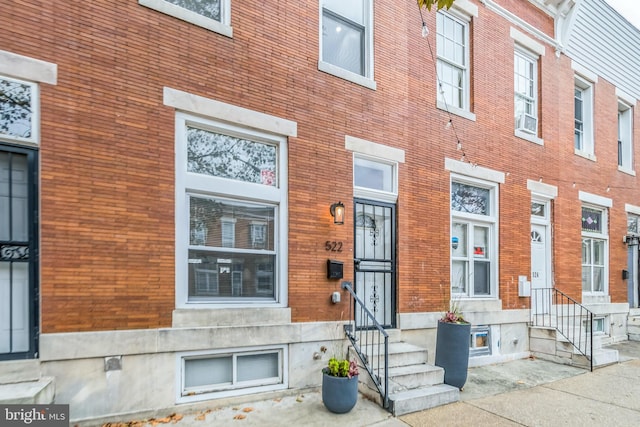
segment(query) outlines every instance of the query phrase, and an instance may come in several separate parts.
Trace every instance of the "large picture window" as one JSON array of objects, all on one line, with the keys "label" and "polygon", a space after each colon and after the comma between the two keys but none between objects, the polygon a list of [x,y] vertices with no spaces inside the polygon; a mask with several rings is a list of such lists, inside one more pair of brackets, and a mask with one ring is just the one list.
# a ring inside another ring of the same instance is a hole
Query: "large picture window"
[{"label": "large picture window", "polygon": [[177,117],[179,133],[177,137],[178,151],[178,183],[184,192],[178,199],[183,200],[187,214],[177,218],[186,238],[179,258],[178,279],[181,271],[186,284],[184,293],[187,303],[234,304],[275,303],[281,298],[281,253],[287,240],[278,231],[286,228],[281,226],[281,214],[285,198],[282,187],[282,158],[285,154],[285,138],[185,115],[179,113]]},{"label": "large picture window", "polygon": [[608,250],[607,227],[607,211],[601,208],[586,206],[582,206],[582,284],[583,292],[588,293],[602,294],[606,292],[606,286]]},{"label": "large picture window", "polygon": [[451,214],[452,218],[451,233],[451,295],[471,297],[490,297],[495,296],[495,287],[497,272],[496,258],[497,250],[497,240],[496,229],[497,217],[495,205],[497,186],[453,181],[451,187]]}]

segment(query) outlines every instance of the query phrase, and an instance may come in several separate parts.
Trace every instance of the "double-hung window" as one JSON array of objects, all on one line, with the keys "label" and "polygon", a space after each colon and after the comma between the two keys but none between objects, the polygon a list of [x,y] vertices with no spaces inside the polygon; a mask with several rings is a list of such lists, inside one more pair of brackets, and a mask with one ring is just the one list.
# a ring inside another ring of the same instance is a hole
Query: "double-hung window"
[{"label": "double-hung window", "polygon": [[461,19],[448,13],[440,11],[436,14],[437,41],[437,52],[438,98],[438,106],[456,114],[468,112],[470,108],[469,59],[469,21]]},{"label": "double-hung window", "polygon": [[581,154],[587,157],[592,157],[594,153],[593,122],[593,85],[589,82],[576,76],[574,82],[574,148],[577,154]]},{"label": "double-hung window", "polygon": [[633,107],[622,101],[618,101],[618,139],[617,143],[618,149],[618,165],[619,169],[629,172],[633,172],[633,130],[632,125]]},{"label": "double-hung window", "polygon": [[454,180],[451,185],[451,215],[452,219],[451,234],[451,290],[452,296],[474,297],[496,297],[497,265],[497,185],[476,181]]},{"label": "double-hung window", "polygon": [[524,50],[516,49],[514,57],[515,107],[515,124],[517,132],[532,135],[537,135],[538,100],[537,91],[538,80],[537,59]]},{"label": "double-hung window", "polygon": [[320,4],[321,14],[321,43],[319,69],[337,76],[375,89],[375,85],[372,81],[373,77],[373,45],[372,41],[373,5],[372,0],[352,0],[348,1],[332,0],[321,0]]},{"label": "double-hung window", "polygon": [[593,294],[605,294],[607,284],[608,250],[608,241],[607,210],[600,207],[583,205],[582,208],[582,216],[581,220],[582,226],[582,288],[584,293]]},{"label": "double-hung window", "polygon": [[138,0],[139,4],[174,17],[221,34],[232,38],[232,28],[230,22],[230,4],[231,0]]}]

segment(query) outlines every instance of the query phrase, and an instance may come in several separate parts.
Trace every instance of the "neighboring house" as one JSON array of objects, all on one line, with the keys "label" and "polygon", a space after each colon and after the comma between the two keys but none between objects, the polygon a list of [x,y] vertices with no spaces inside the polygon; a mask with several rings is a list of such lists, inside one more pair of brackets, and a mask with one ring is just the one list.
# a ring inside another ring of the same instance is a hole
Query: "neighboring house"
[{"label": "neighboring house", "polygon": [[[63,9],[48,3],[2,5],[0,63],[0,383],[41,380],[48,389],[55,383],[55,403],[70,403],[72,421],[101,420],[147,411],[170,410],[198,402],[223,403],[265,393],[319,386],[322,367],[343,336],[341,326],[350,315],[350,300],[339,279],[327,279],[327,259],[343,263],[344,275],[381,324],[408,343],[426,348],[432,363],[437,321],[451,300],[458,301],[472,325],[471,366],[528,357],[532,299],[525,289],[557,288],[596,313],[593,329],[608,343],[628,339],[627,320],[639,314],[638,242],[640,238],[640,189],[635,166],[640,155],[640,59],[631,48],[640,45],[640,32],[599,0],[457,0],[450,11],[422,12],[429,34],[422,38],[420,14],[414,0],[388,2],[319,0],[296,4],[267,1],[257,7],[238,1],[131,0],[74,2]],[[335,224],[329,207],[340,200],[345,206],[344,224]]]}]

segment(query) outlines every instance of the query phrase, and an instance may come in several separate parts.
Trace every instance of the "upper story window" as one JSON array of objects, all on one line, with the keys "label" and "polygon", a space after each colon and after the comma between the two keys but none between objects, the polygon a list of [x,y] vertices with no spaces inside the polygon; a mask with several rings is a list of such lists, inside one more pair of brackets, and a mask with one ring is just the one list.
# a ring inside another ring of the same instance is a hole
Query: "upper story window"
[{"label": "upper story window", "polygon": [[461,19],[445,12],[439,11],[436,15],[437,38],[436,42],[437,48],[437,71],[439,80],[438,103],[445,104],[440,106],[456,114],[458,110],[469,111],[470,107],[469,61],[469,21]]},{"label": "upper story window", "polygon": [[451,184],[451,216],[452,220],[451,233],[451,290],[452,296],[478,297],[496,297],[497,266],[497,185],[475,181],[469,182],[454,180]]},{"label": "upper story window", "polygon": [[13,79],[8,77],[0,76],[0,138],[12,141],[27,142],[38,143],[38,86],[34,83]]},{"label": "upper story window", "polygon": [[618,139],[617,143],[618,149],[618,163],[619,169],[628,172],[633,172],[633,127],[632,123],[633,111],[633,107],[622,101],[618,101]]},{"label": "upper story window", "polygon": [[375,89],[375,82],[373,82],[373,38],[372,34],[373,16],[373,2],[369,0],[352,0],[348,1],[332,0],[321,0],[321,43],[319,69],[350,81]]},{"label": "upper story window", "polygon": [[538,130],[537,115],[538,107],[538,82],[537,59],[530,54],[522,50],[516,50],[514,56],[515,110],[515,124],[517,133],[537,136]]},{"label": "upper story window", "polygon": [[229,37],[232,37],[232,28],[230,25],[230,0],[138,0],[141,5],[145,6],[174,17],[183,20]]},{"label": "upper story window", "polygon": [[594,155],[593,120],[593,85],[589,82],[576,76],[574,88],[574,146],[576,153],[584,155],[592,159]]}]

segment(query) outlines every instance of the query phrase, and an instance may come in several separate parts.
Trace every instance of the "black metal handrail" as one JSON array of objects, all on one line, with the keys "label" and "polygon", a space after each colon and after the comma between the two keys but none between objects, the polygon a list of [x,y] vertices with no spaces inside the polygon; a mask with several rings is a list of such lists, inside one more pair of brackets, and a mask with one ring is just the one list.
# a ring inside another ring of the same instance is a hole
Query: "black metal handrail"
[{"label": "black metal handrail", "polygon": [[388,334],[363,302],[355,293],[350,282],[342,282],[342,288],[348,291],[351,297],[351,302],[349,306],[349,323],[344,326],[345,334],[349,339],[354,350],[360,359],[379,392],[382,400],[382,407],[389,408],[388,345]]},{"label": "black metal handrail", "polygon": [[[590,370],[593,371],[593,323],[594,315],[591,311],[567,295],[555,288],[531,289],[531,322],[532,326],[553,327],[562,335],[583,355],[590,361]],[[583,328],[583,321],[586,322]]]}]

